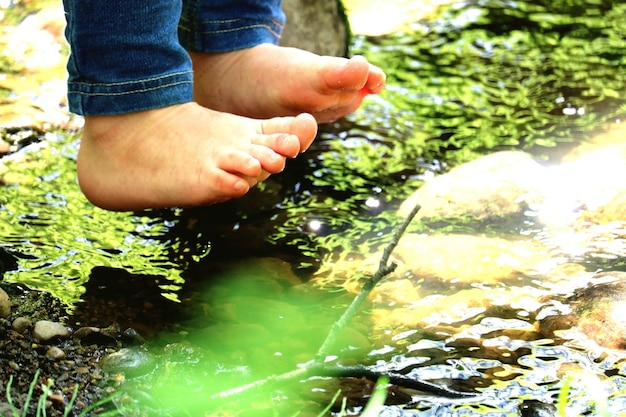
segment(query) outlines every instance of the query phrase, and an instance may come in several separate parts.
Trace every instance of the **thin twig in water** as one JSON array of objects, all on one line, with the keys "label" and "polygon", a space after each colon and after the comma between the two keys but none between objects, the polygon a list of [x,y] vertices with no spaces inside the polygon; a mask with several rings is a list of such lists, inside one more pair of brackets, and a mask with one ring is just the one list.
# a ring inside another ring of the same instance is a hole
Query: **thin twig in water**
[{"label": "thin twig in water", "polygon": [[457,391],[430,382],[413,379],[400,374],[374,371],[365,366],[359,365],[349,367],[329,364],[324,362],[330,350],[340,333],[356,313],[369,294],[381,279],[393,272],[397,266],[394,262],[389,263],[389,258],[408,226],[421,207],[416,205],[394,234],[391,241],[385,248],[377,271],[368,279],[359,293],[343,314],[333,325],[328,335],[316,354],[313,360],[292,371],[282,374],[276,375],[231,389],[216,393],[210,396],[210,400],[224,400],[266,386],[313,376],[357,377],[365,377],[371,379],[376,379],[381,376],[388,377],[391,383],[443,396],[459,398],[466,397],[473,397],[477,394]]},{"label": "thin twig in water", "polygon": [[420,209],[420,205],[418,203],[403,221],[398,229],[394,234],[391,241],[385,248],[379,264],[378,270],[366,281],[361,290],[353,300],[343,314],[332,326],[326,338],[315,356],[315,362],[322,362],[328,356],[330,349],[336,340],[340,333],[346,326],[381,279],[390,274],[396,269],[397,265],[393,262],[389,264],[389,259],[391,254],[398,244],[400,239],[415,216]]}]

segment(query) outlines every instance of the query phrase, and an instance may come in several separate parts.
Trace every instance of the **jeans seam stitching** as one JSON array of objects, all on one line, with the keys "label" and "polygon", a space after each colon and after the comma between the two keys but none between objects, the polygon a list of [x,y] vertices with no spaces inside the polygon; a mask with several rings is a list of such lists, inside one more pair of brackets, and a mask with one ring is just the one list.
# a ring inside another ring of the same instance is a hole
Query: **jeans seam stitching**
[{"label": "jeans seam stitching", "polygon": [[214,30],[208,31],[197,31],[195,32],[199,34],[226,33],[233,32],[243,30],[258,28],[264,28],[276,36],[280,36],[278,32],[276,32],[271,26],[259,24],[257,25],[250,25],[248,26],[229,29]]},{"label": "jeans seam stitching", "polygon": [[[89,96],[118,96],[130,94],[140,93],[152,91],[176,86],[186,84],[192,84],[192,81],[182,81],[178,82],[169,84],[142,89],[136,89],[123,92],[110,93],[100,92],[85,92],[85,91],[69,89],[67,93]],[[79,83],[85,85],[92,85],[87,83]],[[98,85],[104,85],[103,83]]]},{"label": "jeans seam stitching", "polygon": [[[193,71],[186,70],[170,74],[147,78],[143,79],[135,80],[121,82],[103,83],[93,83],[77,81],[73,81],[68,84],[71,85],[84,85],[97,87],[104,86],[120,86],[133,84],[147,82],[156,81],[164,79],[181,75],[189,74],[193,74]],[[190,82],[189,80],[184,82]]]}]

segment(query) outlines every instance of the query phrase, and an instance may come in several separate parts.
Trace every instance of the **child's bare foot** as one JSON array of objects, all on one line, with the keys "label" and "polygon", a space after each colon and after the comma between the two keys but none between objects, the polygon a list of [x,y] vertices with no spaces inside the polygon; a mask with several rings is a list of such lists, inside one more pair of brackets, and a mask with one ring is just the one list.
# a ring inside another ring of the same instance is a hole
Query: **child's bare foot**
[{"label": "child's bare foot", "polygon": [[284,167],[286,157],[294,157],[311,145],[317,130],[317,124],[311,115],[255,120],[210,110],[194,102],[159,109],[113,116],[89,116],[85,118],[85,126],[78,157],[77,167],[80,186],[87,198],[95,205],[112,210],[135,210],[149,208],[202,205],[213,203],[244,195],[251,187],[271,174],[280,172]]},{"label": "child's bare foot", "polygon": [[366,95],[381,92],[385,83],[385,76],[382,70],[368,63],[364,58],[359,56],[348,59],[333,57],[322,57],[302,50],[266,44],[262,44],[251,48],[223,53],[191,53],[195,73],[194,100],[208,108],[255,118],[295,115],[303,112],[312,114],[319,123],[331,122],[357,109]]}]

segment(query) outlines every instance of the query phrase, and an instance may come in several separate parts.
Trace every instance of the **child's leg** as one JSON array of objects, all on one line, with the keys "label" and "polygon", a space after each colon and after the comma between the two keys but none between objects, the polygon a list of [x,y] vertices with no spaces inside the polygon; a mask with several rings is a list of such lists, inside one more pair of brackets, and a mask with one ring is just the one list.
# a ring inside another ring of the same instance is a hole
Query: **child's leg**
[{"label": "child's leg", "polygon": [[205,107],[255,118],[292,115],[304,112],[312,113],[319,122],[330,122],[355,110],[367,94],[380,92],[384,85],[385,76],[382,70],[369,64],[361,57],[355,57],[349,60],[335,57],[320,57],[314,54],[291,48],[276,47],[284,20],[279,0],[185,0],[179,31],[181,42],[190,52],[195,73],[194,100]]},{"label": "child's leg", "polygon": [[177,28],[181,10],[179,2],[168,0],[63,0],[68,22],[66,34],[70,44],[68,96],[71,110],[85,116],[85,128],[78,158],[78,174],[81,187],[88,198],[99,206],[115,210],[206,204],[242,195],[255,183],[282,169],[285,157],[292,157],[309,146],[315,135],[317,125],[311,116],[260,121],[216,112],[192,103],[193,79],[190,57],[178,43]]}]

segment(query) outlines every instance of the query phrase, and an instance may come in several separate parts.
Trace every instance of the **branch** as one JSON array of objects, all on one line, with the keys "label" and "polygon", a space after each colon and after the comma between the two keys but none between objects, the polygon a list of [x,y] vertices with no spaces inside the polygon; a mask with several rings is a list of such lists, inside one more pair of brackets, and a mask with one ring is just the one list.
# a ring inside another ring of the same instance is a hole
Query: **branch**
[{"label": "branch", "polygon": [[361,290],[353,300],[343,314],[332,326],[329,333],[316,354],[314,362],[323,362],[337,338],[339,334],[346,326],[361,306],[375,286],[386,276],[392,273],[398,265],[394,263],[388,264],[392,252],[398,244],[401,237],[414,217],[421,208],[418,203],[403,221],[398,229],[394,234],[391,241],[384,250],[379,265],[378,270],[366,281]]},{"label": "branch", "polygon": [[471,392],[466,392],[454,390],[450,388],[427,381],[411,378],[404,375],[392,372],[380,371],[375,371],[364,365],[358,365],[348,366],[321,364],[314,365],[310,370],[310,375],[320,376],[337,377],[365,378],[374,381],[381,377],[387,377],[391,384],[424,392],[450,398],[475,398],[478,394]]},{"label": "branch", "polygon": [[388,262],[391,254],[398,244],[400,239],[421,207],[417,204],[403,221],[384,250],[378,269],[367,281],[340,318],[333,324],[327,336],[312,361],[295,370],[283,374],[275,375],[244,385],[231,389],[216,393],[210,396],[210,400],[223,400],[263,387],[302,378],[313,376],[324,376],[366,378],[375,380],[382,376],[387,376],[392,384],[443,396],[456,398],[475,397],[474,393],[456,391],[430,382],[409,378],[400,374],[374,371],[363,365],[351,366],[342,366],[323,363],[340,333],[356,313],[374,287],[386,276],[393,272],[398,265]]}]

